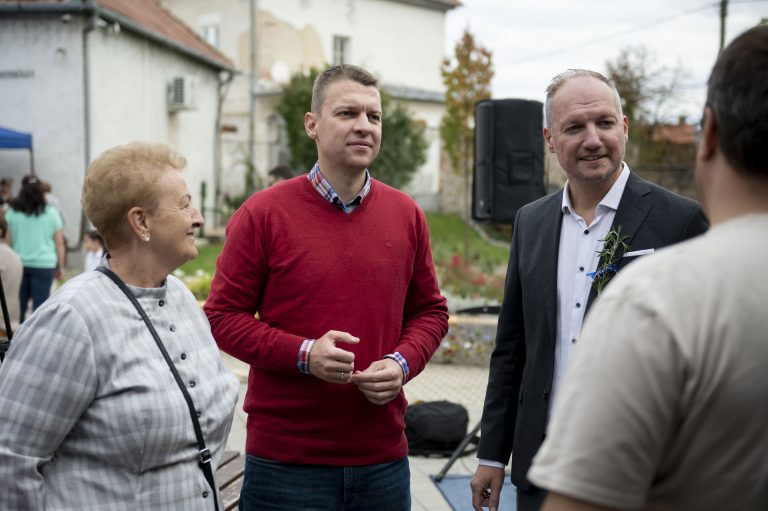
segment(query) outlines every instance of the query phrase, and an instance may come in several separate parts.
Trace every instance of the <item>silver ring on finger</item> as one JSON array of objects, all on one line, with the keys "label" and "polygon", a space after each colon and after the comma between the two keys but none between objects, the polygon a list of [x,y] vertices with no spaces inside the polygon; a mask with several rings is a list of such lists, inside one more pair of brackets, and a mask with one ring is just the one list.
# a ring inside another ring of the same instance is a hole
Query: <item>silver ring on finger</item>
[{"label": "silver ring on finger", "polygon": [[346,374],[343,370],[342,372],[341,370],[340,375],[341,380],[346,380]]}]

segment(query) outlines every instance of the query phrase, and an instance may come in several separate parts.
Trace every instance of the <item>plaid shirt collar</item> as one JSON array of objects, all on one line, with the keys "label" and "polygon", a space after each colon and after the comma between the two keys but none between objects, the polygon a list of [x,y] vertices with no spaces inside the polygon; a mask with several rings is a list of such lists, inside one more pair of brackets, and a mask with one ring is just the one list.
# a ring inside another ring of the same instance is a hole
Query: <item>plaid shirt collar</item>
[{"label": "plaid shirt collar", "polygon": [[324,177],[323,177],[319,167],[319,162],[316,162],[311,171],[307,174],[307,178],[321,196],[328,201],[346,213],[350,213],[355,210],[370,191],[372,182],[368,169],[365,169],[365,181],[363,187],[354,199],[345,204]]}]

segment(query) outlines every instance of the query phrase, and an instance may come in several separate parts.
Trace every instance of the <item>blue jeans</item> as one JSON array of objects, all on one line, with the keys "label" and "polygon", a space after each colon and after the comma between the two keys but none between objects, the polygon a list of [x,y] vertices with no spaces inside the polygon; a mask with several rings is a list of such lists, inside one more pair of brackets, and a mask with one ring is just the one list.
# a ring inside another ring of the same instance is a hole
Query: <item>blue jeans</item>
[{"label": "blue jeans", "polygon": [[343,467],[336,466],[287,464],[263,459],[248,455],[246,459],[244,477],[239,506],[240,511],[282,510],[305,511],[407,511],[411,508],[409,464],[407,457],[397,461],[371,465]]},{"label": "blue jeans", "polygon": [[20,308],[20,322],[24,321],[27,307],[30,297],[33,303],[33,311],[37,309],[49,296],[55,273],[55,269],[23,267],[23,271],[22,280],[19,292]]}]

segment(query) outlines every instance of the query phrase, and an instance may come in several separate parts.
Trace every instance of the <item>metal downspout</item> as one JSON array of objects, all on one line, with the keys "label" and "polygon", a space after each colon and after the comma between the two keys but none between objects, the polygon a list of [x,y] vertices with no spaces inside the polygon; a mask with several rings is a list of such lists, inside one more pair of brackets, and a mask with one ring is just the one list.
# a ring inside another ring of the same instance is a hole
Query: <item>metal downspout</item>
[{"label": "metal downspout", "polygon": [[[83,89],[84,140],[84,159],[85,165],[83,171],[84,173],[91,160],[91,134],[90,111],[90,70],[89,47],[89,34],[97,27],[98,11],[95,0],[83,0],[84,10],[90,13],[87,23],[82,32]],[[81,207],[81,221],[79,237],[75,246],[68,249],[72,250],[80,250],[82,246],[83,238],[89,222],[84,212]]]},{"label": "metal downspout", "polygon": [[218,74],[218,82],[219,80],[214,140],[214,206],[213,211],[214,215],[212,223],[214,227],[218,227],[221,220],[221,180],[223,171],[222,164],[222,119],[223,103],[228,92],[229,86],[234,78],[234,73],[230,71],[224,71]]}]

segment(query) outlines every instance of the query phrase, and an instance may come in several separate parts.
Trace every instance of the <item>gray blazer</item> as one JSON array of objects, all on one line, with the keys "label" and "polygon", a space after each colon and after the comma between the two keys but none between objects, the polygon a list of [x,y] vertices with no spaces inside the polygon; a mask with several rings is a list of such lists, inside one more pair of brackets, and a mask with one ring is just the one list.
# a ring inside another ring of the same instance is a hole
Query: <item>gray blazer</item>
[{"label": "gray blazer", "polygon": [[[515,220],[503,301],[498,324],[496,346],[491,359],[489,379],[482,418],[478,457],[506,463],[512,453],[511,480],[521,490],[531,487],[526,474],[545,436],[548,406],[554,370],[557,311],[557,275],[559,244],[562,216],[562,189],[521,208]],[[621,226],[621,232],[632,251],[667,246],[703,233],[709,226],[698,203],[643,180],[631,173],[615,215],[614,226]],[[619,270],[635,258],[620,258]],[[585,314],[596,295],[593,288],[586,307]]]}]

